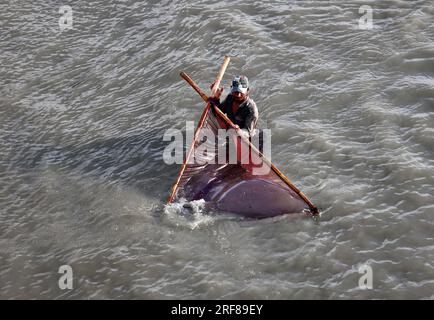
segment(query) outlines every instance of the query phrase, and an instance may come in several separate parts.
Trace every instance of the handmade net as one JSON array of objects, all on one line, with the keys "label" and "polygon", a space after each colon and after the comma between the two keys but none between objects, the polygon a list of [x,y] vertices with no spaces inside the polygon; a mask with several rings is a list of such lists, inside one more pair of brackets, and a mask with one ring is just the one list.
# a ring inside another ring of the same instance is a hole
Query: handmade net
[{"label": "handmade net", "polygon": [[[203,199],[219,210],[227,211],[255,217],[266,217],[289,213],[299,213],[306,209],[306,202],[285,182],[285,178],[278,174],[262,154],[263,150],[264,131],[259,131],[247,142],[240,138],[220,112],[214,112],[212,107],[207,106],[204,111],[204,121],[196,130],[196,138],[193,142],[193,149],[182,171],[174,194],[175,198],[184,198],[190,201]],[[256,152],[255,147],[260,151]]]}]

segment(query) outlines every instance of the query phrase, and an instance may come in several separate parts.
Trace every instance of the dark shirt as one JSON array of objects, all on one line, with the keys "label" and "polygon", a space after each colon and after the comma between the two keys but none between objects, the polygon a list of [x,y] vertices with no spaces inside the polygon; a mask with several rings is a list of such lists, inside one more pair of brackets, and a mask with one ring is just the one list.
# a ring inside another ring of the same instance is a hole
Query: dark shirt
[{"label": "dark shirt", "polygon": [[256,104],[252,99],[248,97],[245,101],[241,103],[234,114],[232,110],[233,97],[229,94],[224,101],[219,104],[219,107],[222,112],[226,114],[231,121],[242,129],[247,129],[251,136],[256,126],[256,123],[258,119],[258,110]]}]

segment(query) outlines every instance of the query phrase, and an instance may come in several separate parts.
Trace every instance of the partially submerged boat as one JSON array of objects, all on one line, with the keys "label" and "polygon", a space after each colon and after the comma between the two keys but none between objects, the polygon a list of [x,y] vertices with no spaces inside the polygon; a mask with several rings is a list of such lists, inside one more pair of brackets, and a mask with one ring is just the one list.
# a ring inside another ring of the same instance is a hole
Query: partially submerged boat
[{"label": "partially submerged boat", "polygon": [[[215,210],[233,213],[252,218],[267,218],[285,214],[299,214],[304,212],[314,215],[318,214],[318,209],[299,189],[295,187],[283,173],[279,171],[271,161],[232,123],[230,119],[217,108],[207,103],[196,129],[194,138],[168,200],[168,204],[180,198],[190,201],[204,199],[208,207]],[[217,144],[213,145],[203,137],[210,133],[217,137],[219,129],[227,130],[232,129],[233,133],[229,137],[234,143],[237,161],[234,163],[228,160],[222,162],[218,152],[222,150]],[[230,58],[226,57],[212,89],[212,97],[216,93]],[[209,98],[185,73],[180,74],[200,95],[207,102]],[[206,154],[202,153],[204,144],[208,144]],[[262,168],[260,174],[254,169]],[[242,153],[248,152],[248,155]]]}]

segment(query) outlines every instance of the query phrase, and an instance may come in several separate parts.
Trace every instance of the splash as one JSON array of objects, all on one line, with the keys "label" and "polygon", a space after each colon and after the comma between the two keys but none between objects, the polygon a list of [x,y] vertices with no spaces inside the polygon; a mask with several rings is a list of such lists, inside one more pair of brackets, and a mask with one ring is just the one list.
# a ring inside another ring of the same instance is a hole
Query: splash
[{"label": "splash", "polygon": [[166,204],[164,208],[164,213],[170,222],[175,224],[178,227],[186,227],[192,230],[205,226],[211,225],[215,222],[215,218],[206,212],[205,204],[205,200],[201,199],[198,200],[188,201],[184,198],[182,198],[178,201],[170,204]]}]

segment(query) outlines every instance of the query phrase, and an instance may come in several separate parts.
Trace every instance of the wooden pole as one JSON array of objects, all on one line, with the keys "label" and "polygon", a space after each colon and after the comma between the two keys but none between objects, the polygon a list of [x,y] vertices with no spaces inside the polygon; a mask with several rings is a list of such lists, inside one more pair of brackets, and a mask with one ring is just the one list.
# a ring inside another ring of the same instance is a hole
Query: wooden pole
[{"label": "wooden pole", "polygon": [[[316,215],[319,214],[318,208],[310,201],[308,197],[291,182],[271,161],[257,149],[241,131],[241,129],[232,122],[220,109],[216,107],[215,109],[217,114],[230,126],[234,129],[244,142],[262,158],[267,165],[269,165],[274,172],[297,194],[302,198],[309,207],[312,214]],[[209,98],[207,96],[193,80],[187,74],[183,73],[181,75],[195,90],[201,96],[204,101],[208,101]],[[218,86],[214,86],[214,88],[218,88]]]},{"label": "wooden pole", "polygon": [[181,77],[190,84],[195,91],[200,95],[205,102],[208,102],[208,97],[198,86],[192,79],[192,78],[183,71],[180,74]]},{"label": "wooden pole", "polygon": [[[187,153],[187,155],[181,168],[178,174],[177,180],[172,187],[171,192],[168,198],[168,203],[172,203],[176,195],[176,191],[177,191],[180,180],[193,151],[195,142],[198,138],[200,130],[203,126],[207,115],[211,106],[205,93],[202,92],[202,98],[206,97],[205,101],[207,102],[206,106],[202,114],[195,132],[193,141]],[[230,57],[226,55],[217,75],[211,92],[211,96],[215,95],[219,87],[224,74],[230,61]],[[195,82],[191,78],[187,76],[193,84]],[[196,88],[201,91],[199,87],[196,84]],[[181,76],[183,74],[187,75],[183,72],[181,72]]]}]

